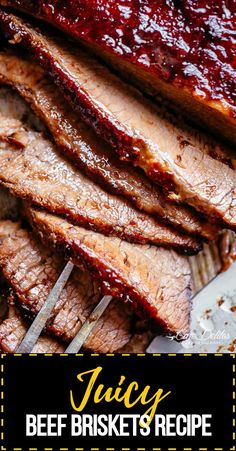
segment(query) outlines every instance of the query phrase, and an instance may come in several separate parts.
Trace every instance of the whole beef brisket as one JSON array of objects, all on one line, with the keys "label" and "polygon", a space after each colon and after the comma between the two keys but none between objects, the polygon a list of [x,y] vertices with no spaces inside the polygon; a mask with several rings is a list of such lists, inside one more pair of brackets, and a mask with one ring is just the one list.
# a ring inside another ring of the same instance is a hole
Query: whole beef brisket
[{"label": "whole beef brisket", "polygon": [[25,129],[20,121],[8,117],[8,110],[6,116],[0,115],[0,183],[11,190],[14,194],[50,211],[68,217],[72,222],[108,235],[117,235],[134,242],[149,243],[175,248],[181,252],[192,254],[200,249],[200,243],[187,235],[183,235],[171,228],[157,221],[152,217],[138,211],[123,199],[108,193],[85,176],[77,169],[64,159],[56,150],[52,143],[44,138],[41,133],[31,130]]},{"label": "whole beef brisket", "polygon": [[109,146],[99,139],[90,128],[80,121],[78,117],[59,93],[54,84],[45,75],[44,71],[35,63],[14,53],[5,51],[0,53],[0,81],[11,86],[18,91],[31,106],[37,115],[42,119],[49,129],[58,147],[88,176],[112,193],[123,195],[139,209],[161,218],[165,222],[171,224],[184,231],[210,239],[215,238],[216,228],[205,220],[200,218],[192,209],[182,205],[177,206],[173,203],[167,202],[158,186],[151,183],[143,173],[130,165],[120,161]]},{"label": "whole beef brisket", "polygon": [[191,280],[190,267],[187,259],[173,252],[153,246],[132,244],[113,237],[107,237],[71,224],[57,216],[29,207],[27,213],[35,230],[42,239],[50,243],[72,257],[75,263],[82,262],[85,267],[98,282],[104,294],[110,294],[115,297],[128,301],[139,314],[153,318],[156,324],[164,331],[175,333],[185,334],[189,328],[190,299],[191,293],[190,288]]},{"label": "whole beef brisket", "polygon": [[[0,221],[0,266],[4,276],[11,287],[25,313],[32,318],[38,313],[65,265],[64,260],[52,250],[43,246],[28,231],[21,228],[20,224],[14,226],[15,233],[11,233],[13,228],[10,222]],[[75,268],[53,311],[47,323],[46,330],[66,341],[71,341],[98,302],[101,297],[97,282],[92,280],[88,272]],[[131,320],[118,301],[112,301],[103,316],[97,323],[85,344],[85,348],[97,352],[112,352],[124,346],[129,340],[131,336]],[[6,232],[9,228],[9,236],[6,238]]]},{"label": "whole beef brisket", "polygon": [[236,142],[236,102],[235,98],[236,82],[235,66],[233,62],[235,57],[235,30],[234,23],[235,7],[234,2],[223,1],[215,2],[209,0],[205,2],[186,0],[180,2],[154,1],[150,0],[125,3],[121,0],[115,2],[108,0],[81,0],[62,2],[51,0],[28,1],[24,0],[1,0],[0,4],[14,7],[50,22],[88,45],[112,64],[137,79],[140,85],[153,94],[160,92],[176,103],[187,112],[190,117],[219,133]]},{"label": "whole beef brisket", "polygon": [[218,219],[231,228],[236,228],[236,183],[235,172],[226,164],[211,156],[217,154],[218,145],[208,142],[205,137],[182,125],[161,106],[157,107],[143,98],[140,93],[122,82],[107,69],[73,45],[67,46],[59,39],[52,37],[45,32],[41,33],[23,20],[2,10],[0,14],[0,26],[10,43],[22,45],[28,49],[31,53],[46,69],[84,121],[93,127],[99,135],[109,142],[118,153],[122,159],[131,160],[136,165],[141,167],[154,182],[160,183],[169,198],[188,203],[201,212]]}]

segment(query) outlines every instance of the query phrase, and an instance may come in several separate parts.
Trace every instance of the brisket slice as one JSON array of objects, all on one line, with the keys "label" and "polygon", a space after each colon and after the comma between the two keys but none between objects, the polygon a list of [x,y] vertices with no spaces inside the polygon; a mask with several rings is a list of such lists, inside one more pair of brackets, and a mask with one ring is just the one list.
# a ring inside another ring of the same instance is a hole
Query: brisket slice
[{"label": "brisket slice", "polygon": [[9,219],[14,220],[18,219],[20,212],[21,206],[21,202],[15,197],[10,194],[9,190],[5,189],[2,187],[0,187],[0,219]]},{"label": "brisket slice", "polygon": [[212,217],[220,219],[226,226],[236,228],[236,192],[235,173],[231,168],[211,156],[217,152],[217,146],[208,142],[203,136],[185,126],[176,124],[176,119],[172,117],[161,107],[155,107],[138,92],[122,82],[107,69],[83,52],[71,46],[65,46],[60,40],[40,32],[19,18],[0,10],[0,27],[11,44],[18,44],[28,49],[41,65],[45,68],[84,121],[93,127],[97,133],[110,143],[123,159],[130,160],[145,171],[151,179],[161,185],[170,198],[190,204],[200,211]]},{"label": "brisket slice", "polygon": [[3,240],[10,237],[11,236],[16,234],[19,229],[19,224],[18,222],[14,222],[10,220],[0,220],[0,245],[2,245]]},{"label": "brisket slice", "polygon": [[73,225],[57,216],[28,207],[27,213],[36,232],[45,240],[62,250],[73,258],[74,262],[82,261],[85,267],[100,284],[102,292],[130,302],[131,306],[141,315],[151,317],[162,330],[174,333],[179,332],[185,334],[189,327],[191,274],[187,258],[179,255],[174,252],[153,246],[132,244],[113,237],[108,237]]},{"label": "brisket slice", "polygon": [[14,7],[50,22],[80,40],[86,43],[115,67],[132,76],[150,93],[160,92],[179,105],[193,119],[236,142],[235,67],[233,62],[235,57],[234,44],[235,34],[234,19],[235,9],[234,2],[219,2],[208,2],[202,6],[190,0],[179,2],[154,2],[150,0],[143,2],[131,2],[127,5],[121,0],[115,2],[82,0],[59,2],[55,0],[40,0],[35,2],[24,0],[1,0],[0,4]]},{"label": "brisket slice", "polygon": [[[0,351],[7,353],[12,353],[16,352],[18,347],[23,339],[26,333],[28,328],[27,323],[21,316],[17,309],[14,307],[14,311],[9,318],[5,319],[0,325]],[[38,340],[32,351],[34,353],[63,353],[65,347],[61,344],[55,339],[51,337],[41,336]]]},{"label": "brisket slice", "polygon": [[[0,249],[0,264],[4,277],[12,288],[21,306],[29,317],[33,318],[39,311],[59,276],[65,264],[64,260],[51,249],[40,244],[28,231],[21,228],[18,223],[18,229],[7,238],[3,239]],[[92,280],[88,272],[75,268],[60,297],[47,324],[46,330],[66,341],[71,341],[98,302],[101,297],[97,282]],[[85,348],[97,352],[113,352],[125,345],[130,340],[131,319],[119,302],[114,300],[110,305],[91,333],[85,344]],[[9,226],[8,222],[0,221],[0,237],[6,234],[6,230]],[[10,233],[12,228],[10,224]]]},{"label": "brisket slice", "polygon": [[120,161],[111,149],[95,135],[93,131],[82,122],[60,95],[54,85],[39,66],[21,56],[4,51],[0,55],[0,80],[4,83],[10,85],[18,91],[31,106],[35,112],[44,122],[48,127],[58,147],[80,168],[89,176],[112,193],[125,196],[139,209],[156,216],[182,230],[210,239],[214,237],[216,231],[214,227],[199,217],[191,208],[166,202],[160,189],[149,181],[145,174],[129,165]]},{"label": "brisket slice", "polygon": [[81,173],[58,153],[52,143],[45,139],[41,133],[31,130],[26,130],[20,121],[0,115],[0,183],[7,188],[14,194],[50,211],[66,216],[74,223],[103,233],[107,235],[115,235],[134,242],[155,244],[174,248],[180,252],[191,254],[197,252],[201,247],[198,241],[188,235],[184,235],[151,217],[135,209],[123,199],[108,193]]}]

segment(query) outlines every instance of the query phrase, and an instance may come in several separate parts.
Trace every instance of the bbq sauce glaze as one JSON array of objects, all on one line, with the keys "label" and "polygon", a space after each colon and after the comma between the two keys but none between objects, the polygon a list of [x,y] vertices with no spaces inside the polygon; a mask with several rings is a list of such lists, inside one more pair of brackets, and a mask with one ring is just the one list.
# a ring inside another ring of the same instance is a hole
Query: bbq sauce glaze
[{"label": "bbq sauce glaze", "polygon": [[42,17],[69,32],[74,36],[91,43],[95,43],[107,50],[121,57],[168,82],[173,82],[181,86],[186,87],[195,92],[197,96],[210,101],[220,101],[225,104],[232,116],[236,117],[236,0],[230,0],[100,0],[70,0],[66,2],[59,0],[40,0],[36,1],[22,0],[9,0],[2,3],[19,8]]}]

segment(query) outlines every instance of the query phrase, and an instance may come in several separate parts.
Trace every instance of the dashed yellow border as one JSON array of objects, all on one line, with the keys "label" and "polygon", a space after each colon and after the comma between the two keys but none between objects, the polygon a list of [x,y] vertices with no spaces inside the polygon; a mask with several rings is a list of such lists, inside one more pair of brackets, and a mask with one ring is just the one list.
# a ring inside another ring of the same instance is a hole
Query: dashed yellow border
[{"label": "dashed yellow border", "polygon": [[[224,448],[186,448],[139,448],[121,448],[121,451],[161,451],[165,449],[167,451],[176,451],[181,449],[183,451],[236,451],[236,445],[227,450]],[[1,387],[0,398],[0,432],[1,441],[4,441],[4,365],[3,360],[1,360],[0,371],[0,383]],[[235,354],[230,354],[230,356],[233,360],[232,367],[232,439],[234,444],[236,438],[235,427],[236,421],[235,417],[236,409],[235,403],[236,397],[235,385],[236,387],[235,368],[236,366],[234,362]],[[29,448],[25,449],[21,448],[14,448],[11,450],[1,445],[0,451],[39,451],[40,449],[44,451],[53,451],[57,449],[59,451],[86,451],[86,448],[73,448],[73,450],[68,448]],[[181,355],[185,357],[190,357],[194,355],[197,355],[201,357],[206,357],[209,355],[214,355],[216,358],[225,355],[221,353],[214,354],[173,354],[175,353],[167,354],[159,354],[155,353],[151,356],[157,357],[161,357],[164,355],[169,357],[173,357]],[[144,357],[151,354],[130,354],[105,354],[108,357],[112,357],[117,355],[121,355],[123,357],[128,357],[134,355],[140,357]],[[59,355],[62,357],[66,357],[70,354],[36,354],[30,353],[29,357],[36,357],[39,355],[43,355],[46,357],[51,357],[55,355]],[[90,448],[90,451],[116,451],[116,448]],[[14,353],[13,357],[21,357],[23,354]],[[88,354],[75,354],[76,357],[82,357]],[[98,357],[103,354],[89,354],[93,357]],[[1,359],[3,359],[8,354],[1,354]]]}]

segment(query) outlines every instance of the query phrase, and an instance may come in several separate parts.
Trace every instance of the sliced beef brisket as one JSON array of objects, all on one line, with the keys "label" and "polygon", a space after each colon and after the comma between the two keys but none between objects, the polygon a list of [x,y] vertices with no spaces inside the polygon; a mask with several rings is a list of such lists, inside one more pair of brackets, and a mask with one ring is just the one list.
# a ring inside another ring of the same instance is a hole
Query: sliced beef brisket
[{"label": "sliced beef brisket", "polygon": [[45,32],[40,32],[20,18],[0,10],[0,26],[10,43],[26,47],[37,60],[45,68],[84,121],[93,127],[99,135],[109,142],[124,160],[130,160],[145,171],[151,179],[161,185],[170,198],[190,204],[200,211],[212,217],[216,217],[231,228],[236,228],[236,180],[234,171],[225,164],[209,156],[217,152],[217,145],[212,145],[201,135],[183,125],[178,125],[175,118],[170,116],[164,108],[155,106],[143,98],[140,93],[122,82],[107,69],[73,45],[67,46],[59,39],[50,36]]},{"label": "sliced beef brisket", "polygon": [[116,235],[134,242],[151,243],[168,247],[172,247],[181,252],[192,254],[198,251],[201,247],[198,241],[194,238],[184,235],[165,225],[150,216],[135,209],[125,200],[108,193],[85,176],[77,169],[64,159],[56,150],[52,143],[44,138],[41,133],[31,130],[24,129],[23,125],[20,121],[0,115],[1,120],[0,131],[0,183],[11,190],[14,194],[48,210],[68,217],[72,222],[108,235]]},{"label": "sliced beef brisket", "polygon": [[126,5],[122,0],[114,2],[107,0],[81,0],[62,2],[55,0],[40,0],[36,2],[25,0],[1,0],[0,4],[14,7],[50,22],[76,38],[86,43],[115,67],[132,76],[151,93],[160,92],[179,105],[192,118],[219,133],[236,142],[236,134],[235,67],[234,63],[235,53],[235,32],[234,21],[235,7],[234,2],[223,1],[219,2],[194,2],[190,0],[168,2],[164,1],[155,2],[151,0],[130,2]]},{"label": "sliced beef brisket", "polygon": [[[4,276],[12,288],[21,306],[32,319],[39,311],[60,274],[65,264],[64,260],[52,250],[43,246],[26,230],[22,229],[19,223],[12,234],[12,225],[8,222],[0,221],[0,239],[3,237],[0,247],[0,266]],[[92,280],[88,272],[75,268],[55,307],[46,327],[47,331],[66,341],[71,341],[98,302],[101,297],[97,282]],[[131,334],[131,319],[119,302],[114,300],[96,325],[85,344],[85,348],[97,352],[113,352],[124,346],[129,341]],[[10,237],[6,237],[6,232],[9,228]]]},{"label": "sliced beef brisket", "polygon": [[186,333],[189,327],[190,299],[191,293],[190,289],[191,279],[189,264],[187,258],[180,256],[174,252],[153,246],[132,244],[113,237],[108,237],[73,225],[57,216],[28,207],[27,213],[35,230],[42,238],[72,257],[75,262],[82,261],[85,267],[99,283],[104,294],[110,294],[115,297],[128,301],[139,314],[153,318],[157,325],[164,331]]},{"label": "sliced beef brisket", "polygon": [[[0,351],[7,353],[13,353],[17,351],[17,349],[25,335],[27,331],[27,323],[21,316],[17,309],[14,309],[14,313],[8,318],[3,321],[0,325]],[[41,336],[31,352],[36,353],[63,353],[65,346],[61,344],[55,339],[51,337]]]},{"label": "sliced beef brisket", "polygon": [[156,216],[182,230],[211,239],[215,236],[216,231],[215,227],[199,217],[192,209],[182,205],[177,206],[170,202],[166,202],[163,195],[157,185],[153,185],[144,174],[130,165],[120,161],[111,149],[95,135],[93,131],[82,122],[60,95],[54,85],[39,66],[23,57],[6,51],[0,53],[0,80],[4,83],[10,85],[19,92],[48,127],[58,147],[72,159],[73,163],[79,166],[88,176],[113,193],[125,196],[139,209]]}]

